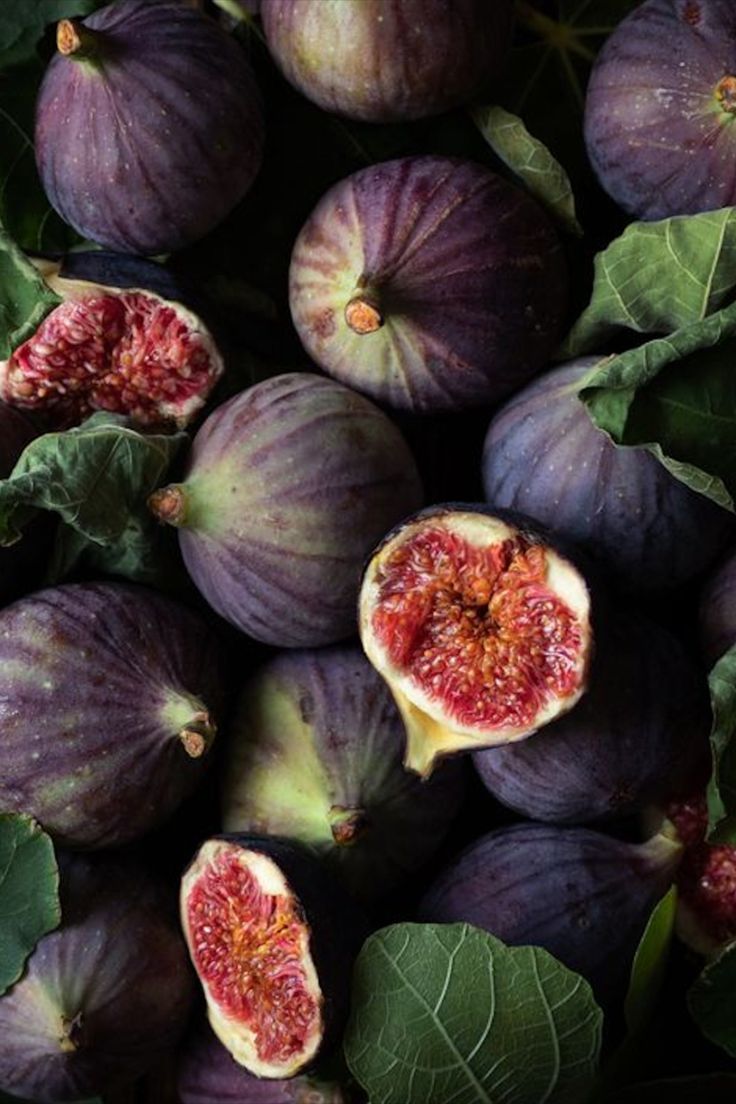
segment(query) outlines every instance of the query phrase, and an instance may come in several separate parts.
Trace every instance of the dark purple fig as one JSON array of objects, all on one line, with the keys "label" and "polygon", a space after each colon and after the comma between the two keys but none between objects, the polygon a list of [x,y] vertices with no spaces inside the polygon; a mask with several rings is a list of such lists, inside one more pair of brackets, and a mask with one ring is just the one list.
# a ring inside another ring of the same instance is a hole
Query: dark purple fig
[{"label": "dark purple fig", "polygon": [[589,157],[602,185],[622,208],[641,219],[655,219],[725,207],[736,203],[736,178],[733,125],[736,112],[736,48],[733,0],[646,0],[621,22],[605,44],[596,61],[588,84],[585,112],[585,136]]},{"label": "dark purple fig", "polygon": [[107,859],[63,856],[60,863],[62,927],[42,938],[30,958],[24,975],[0,1000],[0,1090],[41,1102],[74,1101],[104,1093],[143,1074],[175,1046],[187,1023],[195,990],[185,947],[177,926],[174,904],[146,874],[132,866]]},{"label": "dark purple fig", "polygon": [[420,905],[420,920],[431,922],[466,922],[484,929],[511,945],[535,945],[543,948],[592,983],[600,997],[625,984],[635,949],[654,907],[672,883],[681,853],[680,846],[660,834],[644,844],[630,844],[584,828],[564,828],[525,823],[494,831],[472,844],[440,875]]},{"label": "dark purple fig", "polygon": [[712,665],[727,651],[736,644],[736,551],[733,551],[706,583],[702,593],[699,610],[701,645],[707,662]]},{"label": "dark purple fig", "polygon": [[567,305],[567,274],[561,244],[546,215],[529,195],[480,165],[451,158],[426,156],[405,158],[365,168],[334,186],[321,200],[300,233],[293,250],[290,273],[290,305],[295,326],[307,351],[329,374],[391,406],[418,411],[455,410],[490,404],[519,387],[540,369],[555,347]]},{"label": "dark purple fig", "polygon": [[522,814],[540,821],[572,824],[627,815],[687,792],[692,784],[692,773],[709,755],[708,737],[711,723],[707,685],[676,638],[653,623],[626,613],[617,617],[597,638],[597,646],[587,693],[573,710],[524,742],[474,753],[473,762],[485,785],[499,800]]},{"label": "dark purple fig", "polygon": [[512,21],[511,0],[451,0],[341,0],[337,3],[320,0],[262,0],[260,9],[269,49],[284,75],[300,92],[328,111],[356,119],[377,122],[408,120],[431,115],[469,101],[490,81],[499,76],[508,51]]},{"label": "dark purple fig", "polygon": [[229,751],[224,770],[223,822],[226,830],[276,835],[306,843],[332,863],[335,871],[356,897],[373,900],[412,875],[436,850],[457,812],[463,796],[465,775],[461,763],[449,763],[424,784],[402,767],[405,730],[388,688],[356,646],[285,653],[268,662],[250,681],[242,693],[230,735]]},{"label": "dark purple fig", "polygon": [[491,421],[484,448],[483,477],[486,499],[492,506],[519,510],[579,545],[615,575],[629,590],[645,590],[676,586],[706,567],[734,536],[734,517],[675,478],[644,448],[617,448],[607,435],[597,429],[577,394],[599,357],[579,359],[548,372],[511,399]]},{"label": "dark purple fig", "polygon": [[259,96],[248,60],[236,42],[192,4],[144,0],[117,0],[82,21],[62,20],[57,31],[58,52],[47,70],[37,101],[35,148],[39,172],[50,203],[81,235],[120,252],[155,254],[176,250],[201,238],[223,219],[248,190],[260,166],[263,141],[263,123]]},{"label": "dark purple fig", "polygon": [[[0,602],[6,602],[19,593],[23,587],[30,561],[34,567],[46,545],[43,534],[36,530],[27,535],[22,541],[7,547],[0,547]],[[8,477],[26,446],[37,436],[38,432],[22,413],[0,401],[0,480]]]},{"label": "dark purple fig", "polygon": [[363,560],[380,536],[422,501],[417,467],[399,431],[373,404],[339,384],[306,372],[270,378],[231,399],[212,413],[196,435],[185,481],[154,493],[150,505],[157,518],[179,527],[180,548],[190,575],[212,607],[234,625],[259,640],[282,647],[308,647],[335,642],[356,632],[355,606]]},{"label": "dark purple fig", "polygon": [[2,770],[0,774],[0,809],[30,813],[59,841],[69,846],[97,848],[118,845],[138,837],[168,817],[202,777],[208,763],[207,752],[215,736],[222,694],[216,641],[208,627],[189,610],[149,590],[122,584],[85,583],[50,588],[18,601],[0,612],[0,730],[2,734]]},{"label": "dark purple fig", "polygon": [[238,1063],[260,1078],[285,1079],[300,1073],[337,1040],[348,1011],[351,967],[364,932],[348,901],[316,857],[301,845],[271,837],[236,835],[209,839],[203,844],[182,879],[180,901],[181,922],[194,966],[204,989],[210,1026]]}]

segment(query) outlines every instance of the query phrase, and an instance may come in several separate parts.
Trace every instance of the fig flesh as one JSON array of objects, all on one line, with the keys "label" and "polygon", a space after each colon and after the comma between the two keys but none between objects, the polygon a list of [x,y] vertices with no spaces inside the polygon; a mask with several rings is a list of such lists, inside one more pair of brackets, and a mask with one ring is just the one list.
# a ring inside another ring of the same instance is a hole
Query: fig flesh
[{"label": "fig flesh", "polygon": [[736,551],[733,551],[706,582],[701,596],[699,612],[701,646],[706,660],[710,665],[714,663],[736,644]]},{"label": "fig flesh", "polygon": [[540,369],[554,349],[566,311],[567,275],[561,244],[547,216],[527,194],[479,164],[450,158],[428,156],[403,158],[366,168],[335,185],[320,201],[295,241],[290,270],[290,303],[293,322],[309,355],[330,375],[389,406],[416,411],[460,410],[489,404],[518,388]]},{"label": "fig flesh", "polygon": [[310,647],[339,641],[355,632],[355,605],[363,559],[385,531],[421,503],[421,489],[416,465],[402,437],[385,415],[365,399],[337,383],[309,373],[292,373],[265,380],[216,409],[197,432],[185,481],[154,493],[150,508],[159,519],[179,527],[180,546],[189,574],[212,607],[238,628],[260,641],[282,647]]},{"label": "fig flesh", "polygon": [[166,818],[201,779],[208,763],[207,752],[215,736],[222,695],[217,642],[208,627],[187,609],[145,588],[121,584],[85,583],[49,588],[14,603],[0,613],[0,725],[3,767],[0,776],[0,808],[32,814],[55,839],[69,846],[92,848],[116,846],[140,836]]},{"label": "fig flesh", "polygon": [[409,519],[386,537],[367,565],[359,600],[361,639],[368,658],[389,684],[407,728],[406,766],[423,775],[429,774],[437,756],[464,749],[484,747],[521,740],[573,707],[585,691],[592,647],[591,594],[578,568],[520,517],[491,512],[480,506],[456,504],[430,507]]},{"label": "fig flesh", "polygon": [[701,792],[686,799],[671,803],[667,810],[667,816],[684,848],[683,858],[678,873],[678,899],[676,925],[678,936],[694,950],[707,956],[715,954],[736,939],[736,846],[729,844],[708,843],[706,839],[708,816],[706,799]]},{"label": "fig flesh", "polygon": [[484,0],[454,0],[450,5],[441,0],[343,0],[339,3],[326,3],[322,0],[262,0],[260,11],[269,49],[286,78],[301,92],[324,109],[355,119],[377,122],[407,120],[432,115],[471,100],[487,82],[499,76],[510,44],[512,6],[509,0],[496,0],[491,6]]},{"label": "fig flesh", "polygon": [[310,846],[328,861],[354,897],[376,899],[406,879],[437,849],[462,802],[465,775],[459,763],[449,763],[424,784],[402,767],[404,727],[387,687],[356,646],[283,653],[264,665],[243,689],[231,728],[224,770],[223,819],[225,831],[244,831],[292,838]]}]

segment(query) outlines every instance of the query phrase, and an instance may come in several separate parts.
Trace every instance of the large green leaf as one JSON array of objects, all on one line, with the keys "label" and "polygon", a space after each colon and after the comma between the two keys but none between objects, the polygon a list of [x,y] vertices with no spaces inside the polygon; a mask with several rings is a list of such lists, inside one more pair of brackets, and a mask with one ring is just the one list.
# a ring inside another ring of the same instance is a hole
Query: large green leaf
[{"label": "large green leaf", "polygon": [[736,1011],[734,997],[736,993],[736,943],[732,943],[714,960],[706,966],[688,993],[688,1006],[691,1014],[705,1036],[722,1048],[732,1057],[736,1057]]},{"label": "large green leaf", "polygon": [[359,956],[354,973],[352,1012],[344,1043],[348,1064],[374,1104],[492,1104],[502,1099],[505,1104],[580,1102],[587,1100],[597,1068],[602,1017],[587,983],[538,947],[509,948],[489,934],[465,924],[397,924],[370,936]]},{"label": "large green leaf", "polygon": [[709,839],[713,842],[724,842],[736,844],[736,644],[714,665],[709,677],[709,682],[713,722],[710,739],[713,761],[713,769],[707,791]]},{"label": "large green leaf", "polygon": [[47,286],[37,271],[0,225],[0,359],[5,360],[18,345],[33,333],[47,313],[62,301]]},{"label": "large green leaf", "polygon": [[26,960],[41,937],[58,926],[61,916],[58,892],[58,871],[51,841],[34,820],[27,816],[15,814],[0,814],[0,993],[4,992],[21,976]]}]

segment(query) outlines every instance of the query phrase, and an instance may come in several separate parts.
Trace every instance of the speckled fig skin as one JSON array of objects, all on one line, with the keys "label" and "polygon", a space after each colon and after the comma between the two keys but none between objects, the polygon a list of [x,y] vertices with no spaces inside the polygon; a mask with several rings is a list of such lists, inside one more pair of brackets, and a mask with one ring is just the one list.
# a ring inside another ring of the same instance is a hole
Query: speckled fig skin
[{"label": "speckled fig skin", "polygon": [[176,1046],[190,1014],[195,987],[173,905],[159,886],[138,868],[106,857],[60,856],[62,921],[60,928],[43,937],[29,959],[25,974],[0,1000],[0,1089],[29,1100],[51,1103],[93,1097],[137,1078]]},{"label": "speckled fig skin", "polygon": [[705,583],[701,596],[699,611],[701,649],[708,664],[713,664],[727,651],[736,644],[736,551],[734,549]]},{"label": "speckled fig skin", "polygon": [[485,497],[492,506],[515,509],[529,515],[582,547],[631,592],[676,587],[707,567],[736,534],[733,516],[676,479],[644,448],[618,448],[594,424],[576,392],[600,358],[580,358],[544,374],[512,398],[492,419],[484,445],[482,468]]},{"label": "speckled fig skin", "polygon": [[392,407],[417,411],[459,410],[490,404],[521,386],[543,366],[559,338],[567,304],[567,273],[561,244],[546,215],[529,195],[481,165],[451,158],[427,156],[403,158],[368,167],[338,183],[322,198],[296,239],[290,267],[290,304],[294,323],[307,352],[328,374]]},{"label": "speckled fig skin", "polygon": [[49,65],[37,101],[35,148],[39,172],[50,203],[81,235],[117,251],[149,255],[176,250],[201,238],[223,219],[248,190],[261,164],[263,125],[260,100],[247,57],[234,40],[192,5],[144,0],[118,0],[76,24],[83,42],[79,52],[66,56],[59,51]]},{"label": "speckled fig skin", "polygon": [[211,606],[237,627],[260,641],[282,647],[312,647],[336,642],[356,632],[356,601],[364,557],[388,528],[420,504],[422,490],[414,461],[399,431],[375,405],[336,382],[308,373],[291,373],[266,380],[216,408],[197,433],[184,483],[156,492],[150,503],[158,518],[179,526],[180,546],[188,572]]},{"label": "speckled fig skin", "polygon": [[325,110],[359,120],[382,122],[416,119],[465,103],[500,74],[510,45],[512,6],[509,0],[452,0],[342,0],[338,3],[326,3],[322,0],[261,0],[260,10],[268,45],[275,60],[290,83]]},{"label": "speckled fig skin", "polygon": [[[6,602],[19,593],[26,577],[30,559],[34,565],[40,551],[45,550],[46,543],[42,533],[37,529],[19,542],[5,548],[0,547],[0,603]],[[5,479],[10,475],[23,450],[38,434],[25,415],[4,403],[0,402],[0,479]]]},{"label": "speckled fig skin", "polygon": [[575,824],[626,816],[664,802],[690,788],[694,771],[708,760],[711,721],[706,680],[674,636],[655,624],[630,613],[619,613],[598,636],[588,691],[573,710],[524,742],[473,753],[473,763],[487,788],[505,804],[531,819],[547,822]]},{"label": "speckled fig skin", "polygon": [[0,809],[31,813],[54,838],[67,846],[94,848],[115,846],[133,840],[167,818],[203,776],[219,718],[222,695],[218,648],[210,628],[184,607],[147,589],[116,583],[80,583],[51,588],[15,602],[0,613],[0,739],[3,766],[0,775]]},{"label": "speckled fig skin", "polygon": [[734,10],[731,0],[646,0],[621,22],[605,44],[594,65],[587,90],[584,131],[589,157],[603,187],[623,209],[641,219],[650,220],[720,208],[736,203],[736,130],[733,125],[736,108],[736,42],[733,35]]},{"label": "speckled fig skin", "polygon": [[277,656],[261,668],[243,689],[229,732],[224,766],[223,821],[226,831],[247,831],[293,838],[312,847],[329,860],[335,872],[358,899],[374,900],[413,875],[438,847],[460,806],[464,793],[465,765],[453,760],[437,770],[429,782],[421,782],[402,766],[405,730],[388,688],[357,646],[336,646],[324,649],[298,651]]}]

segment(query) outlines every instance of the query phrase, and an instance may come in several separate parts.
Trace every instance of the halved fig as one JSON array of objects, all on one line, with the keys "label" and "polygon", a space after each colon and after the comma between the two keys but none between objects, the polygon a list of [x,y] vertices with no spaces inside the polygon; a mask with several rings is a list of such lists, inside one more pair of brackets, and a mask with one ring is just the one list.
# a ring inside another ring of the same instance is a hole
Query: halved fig
[{"label": "halved fig", "polygon": [[289,1079],[305,1069],[332,1039],[348,1012],[350,974],[359,927],[346,900],[312,854],[298,845],[274,838],[231,835],[206,840],[182,879],[180,904],[182,925],[195,969],[204,988],[210,1025],[236,1061],[257,1077]]},{"label": "halved fig", "polygon": [[360,634],[368,658],[389,684],[407,728],[406,767],[428,776],[437,757],[450,752],[520,741],[573,707],[585,691],[593,640],[590,590],[579,569],[523,518],[473,505],[434,506],[413,516],[387,536],[369,561],[360,595]]}]

